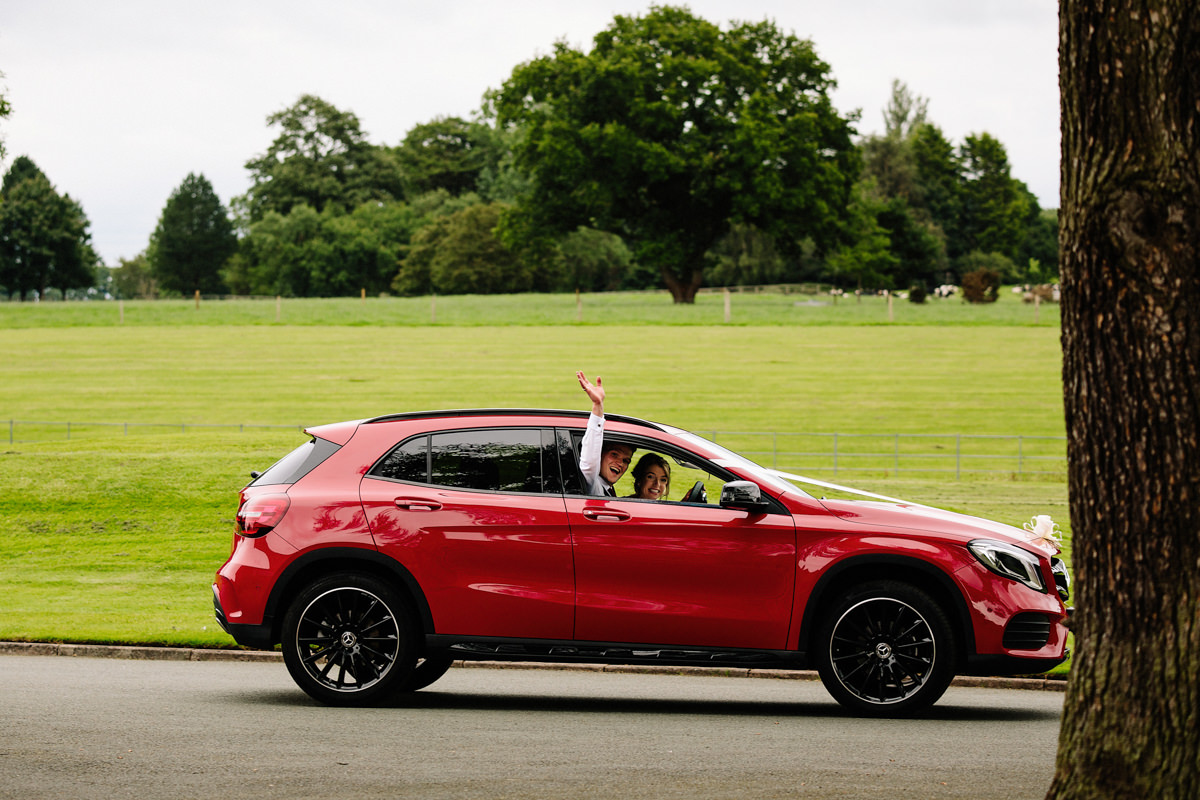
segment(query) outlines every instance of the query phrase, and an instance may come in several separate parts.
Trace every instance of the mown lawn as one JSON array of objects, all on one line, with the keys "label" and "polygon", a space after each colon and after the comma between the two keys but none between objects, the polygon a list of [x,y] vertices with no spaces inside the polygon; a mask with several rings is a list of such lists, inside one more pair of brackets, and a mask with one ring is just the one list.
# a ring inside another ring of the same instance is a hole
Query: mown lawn
[{"label": "mown lawn", "polygon": [[[731,324],[725,324],[722,295],[702,295],[695,307],[675,307],[663,295],[584,295],[581,324],[574,296],[397,299],[282,301],[277,324],[275,301],[126,303],[121,324],[116,303],[0,304],[0,497],[0,638],[231,645],[212,621],[209,583],[229,549],[237,493],[250,469],[261,469],[302,441],[301,426],[407,410],[462,407],[585,407],[572,373],[577,369],[604,376],[611,410],[712,434],[736,449],[745,432],[1063,436],[1061,361],[1056,308],[1034,309],[1008,297],[992,307],[970,307],[955,300],[921,307],[896,300],[888,324],[886,302],[875,298],[818,306],[806,295],[731,295]],[[871,468],[834,478],[841,483],[1016,524],[1045,512],[1069,529],[1064,477],[919,475]],[[204,428],[243,424],[280,428]],[[85,423],[139,423],[130,428]]]}]

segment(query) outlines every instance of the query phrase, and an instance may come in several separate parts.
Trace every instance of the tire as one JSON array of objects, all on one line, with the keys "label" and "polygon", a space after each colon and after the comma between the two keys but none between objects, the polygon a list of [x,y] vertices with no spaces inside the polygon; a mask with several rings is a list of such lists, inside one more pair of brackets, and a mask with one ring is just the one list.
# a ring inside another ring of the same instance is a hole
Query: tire
[{"label": "tire", "polygon": [[402,687],[401,691],[410,692],[425,688],[439,679],[450,669],[454,660],[452,655],[442,653],[438,653],[425,656],[417,662],[409,678]]},{"label": "tire", "polygon": [[844,706],[863,716],[906,717],[929,707],[940,698],[954,677],[956,654],[954,631],[945,612],[928,594],[915,586],[897,581],[877,581],[855,588],[837,601],[819,630],[816,658],[818,672],[828,692]]},{"label": "tire", "polygon": [[340,573],[316,581],[297,596],[289,606],[283,621],[282,647],[285,664],[297,685],[318,702],[338,706],[364,706],[387,702],[403,691],[414,675],[417,647],[411,613],[403,597],[382,580],[368,575]]}]

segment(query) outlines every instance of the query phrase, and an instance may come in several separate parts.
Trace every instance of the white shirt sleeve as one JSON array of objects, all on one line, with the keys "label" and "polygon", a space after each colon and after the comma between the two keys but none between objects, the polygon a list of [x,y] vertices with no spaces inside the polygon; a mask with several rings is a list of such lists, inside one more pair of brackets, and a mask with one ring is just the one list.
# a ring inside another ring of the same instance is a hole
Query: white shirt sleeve
[{"label": "white shirt sleeve", "polygon": [[579,465],[585,484],[584,488],[587,493],[593,495],[604,495],[606,486],[599,476],[603,446],[604,418],[590,413],[585,434],[582,440],[579,459]]}]

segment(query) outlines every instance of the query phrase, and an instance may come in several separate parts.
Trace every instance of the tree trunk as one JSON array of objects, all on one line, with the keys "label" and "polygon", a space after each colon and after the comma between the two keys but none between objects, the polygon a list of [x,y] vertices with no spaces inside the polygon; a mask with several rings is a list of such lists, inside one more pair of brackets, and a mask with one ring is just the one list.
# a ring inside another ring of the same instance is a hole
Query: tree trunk
[{"label": "tree trunk", "polygon": [[1200,798],[1200,286],[1200,167],[1197,160],[1200,131],[1200,11],[1193,0],[1060,0],[1060,79],[1062,95],[1062,192],[1060,256],[1063,290],[1062,333],[1073,555],[1078,607],[1072,623],[1077,649],[1066,699],[1055,776],[1048,798]]},{"label": "tree trunk", "polygon": [[699,269],[692,270],[684,280],[680,279],[669,266],[662,266],[661,271],[664,282],[671,293],[673,300],[676,304],[683,303],[691,304],[695,302],[695,296],[703,284],[703,271]]}]

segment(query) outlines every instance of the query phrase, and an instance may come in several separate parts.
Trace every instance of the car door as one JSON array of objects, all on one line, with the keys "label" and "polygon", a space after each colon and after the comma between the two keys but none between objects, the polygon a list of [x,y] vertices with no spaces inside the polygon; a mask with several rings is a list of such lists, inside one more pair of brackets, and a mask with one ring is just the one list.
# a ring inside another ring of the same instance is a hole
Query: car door
[{"label": "car door", "polygon": [[[796,536],[793,518],[781,510],[759,514],[714,505],[568,495],[565,500],[574,542],[576,586],[575,639],[585,641],[785,650],[792,609],[795,577]],[[691,456],[683,461],[687,470],[673,469],[673,497],[680,496],[674,475],[689,474],[688,481],[707,470],[707,486],[717,497],[727,475]]]},{"label": "car door", "polygon": [[573,627],[574,586],[569,527],[561,491],[553,433],[548,430],[515,428],[447,431],[418,436],[400,443],[364,476],[359,491],[378,548],[408,568],[427,597],[437,634],[570,639]]}]

